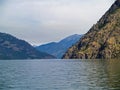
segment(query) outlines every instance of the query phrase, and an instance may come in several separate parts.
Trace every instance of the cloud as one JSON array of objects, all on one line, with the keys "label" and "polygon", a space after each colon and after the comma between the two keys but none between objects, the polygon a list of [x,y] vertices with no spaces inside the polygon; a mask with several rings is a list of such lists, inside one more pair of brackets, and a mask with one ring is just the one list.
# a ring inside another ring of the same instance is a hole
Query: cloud
[{"label": "cloud", "polygon": [[18,37],[26,40],[33,44],[36,43],[42,43],[52,41],[56,41],[68,35],[76,33],[80,34],[85,33],[87,32],[92,25],[96,23],[99,18],[103,15],[113,2],[114,1],[108,0],[63,0],[18,0],[1,0],[0,3],[1,3],[0,6],[1,7],[0,11],[2,12],[0,16],[0,31],[2,31],[10,33]]}]

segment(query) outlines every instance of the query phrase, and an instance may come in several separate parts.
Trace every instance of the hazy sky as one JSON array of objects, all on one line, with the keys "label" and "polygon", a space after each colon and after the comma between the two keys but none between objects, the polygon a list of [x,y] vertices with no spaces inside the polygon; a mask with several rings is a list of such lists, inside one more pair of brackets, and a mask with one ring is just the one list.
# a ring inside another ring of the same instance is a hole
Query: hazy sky
[{"label": "hazy sky", "polygon": [[53,41],[57,41],[67,36],[74,34],[83,34],[87,32],[93,24],[95,24],[99,19],[108,9],[114,1],[115,0],[0,0],[0,32],[4,32],[9,33],[21,39],[23,39],[27,41],[32,44],[39,44],[48,42]]}]

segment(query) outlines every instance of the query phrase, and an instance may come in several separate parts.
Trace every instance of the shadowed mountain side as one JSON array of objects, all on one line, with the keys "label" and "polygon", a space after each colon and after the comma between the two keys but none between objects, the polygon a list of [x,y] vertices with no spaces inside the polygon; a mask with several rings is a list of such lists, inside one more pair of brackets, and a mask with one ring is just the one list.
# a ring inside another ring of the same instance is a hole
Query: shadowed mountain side
[{"label": "shadowed mountain side", "polygon": [[46,53],[40,52],[33,47],[28,43],[26,41],[18,39],[17,38],[5,33],[0,33],[0,59],[35,59],[50,58],[54,58],[53,56]]},{"label": "shadowed mountain side", "polygon": [[79,39],[83,36],[81,35],[74,34],[74,35],[69,36],[59,42],[53,42],[46,44],[38,46],[35,48],[37,49],[44,52],[48,53],[58,58],[61,58],[68,49],[69,48],[78,41],[79,41]]}]

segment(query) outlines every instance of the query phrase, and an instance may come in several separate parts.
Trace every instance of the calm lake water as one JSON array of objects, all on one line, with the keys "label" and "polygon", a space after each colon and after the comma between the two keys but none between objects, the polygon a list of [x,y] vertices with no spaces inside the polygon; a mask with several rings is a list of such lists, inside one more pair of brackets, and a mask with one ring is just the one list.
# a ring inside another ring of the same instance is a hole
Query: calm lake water
[{"label": "calm lake water", "polygon": [[6,61],[2,60],[0,62],[0,90],[120,90],[120,60],[10,60],[12,61],[4,60]]}]

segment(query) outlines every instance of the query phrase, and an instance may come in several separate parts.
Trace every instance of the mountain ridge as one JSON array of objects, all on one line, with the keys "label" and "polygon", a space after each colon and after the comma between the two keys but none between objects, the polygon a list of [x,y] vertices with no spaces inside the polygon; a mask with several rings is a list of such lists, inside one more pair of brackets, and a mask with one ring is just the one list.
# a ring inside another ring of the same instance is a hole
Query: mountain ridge
[{"label": "mountain ridge", "polygon": [[79,59],[77,58],[84,59],[95,59],[99,58],[106,59],[116,58],[120,58],[120,0],[116,0],[115,2],[110,8],[94,26],[93,24],[93,27],[83,36],[85,37],[82,37],[80,41],[74,45],[72,46],[74,47],[69,48],[68,51],[64,54],[63,58],[66,59]]},{"label": "mountain ridge", "polygon": [[49,58],[53,58],[53,56],[46,53],[41,52],[37,50],[28,43],[26,41],[19,39],[18,39],[15,37],[11,35],[6,33],[1,33],[0,31],[0,59],[36,59]]},{"label": "mountain ridge", "polygon": [[35,48],[37,49],[44,52],[48,53],[60,59],[69,47],[70,47],[78,41],[82,36],[83,35],[73,34],[75,35],[71,35],[63,39],[58,42],[52,42],[38,46]]}]

